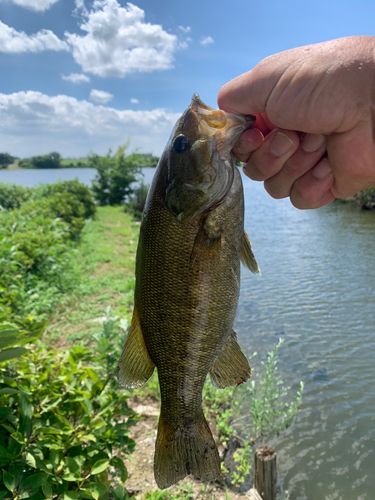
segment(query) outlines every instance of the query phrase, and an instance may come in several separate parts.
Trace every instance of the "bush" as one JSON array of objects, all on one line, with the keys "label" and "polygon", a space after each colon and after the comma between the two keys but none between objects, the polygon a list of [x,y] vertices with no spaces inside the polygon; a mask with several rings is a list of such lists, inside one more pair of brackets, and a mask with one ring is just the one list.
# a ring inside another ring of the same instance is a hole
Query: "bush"
[{"label": "bush", "polygon": [[[115,499],[122,500],[129,498],[122,484],[127,478],[127,472],[122,460],[134,449],[135,443],[129,437],[129,427],[135,420],[135,413],[127,407],[128,392],[115,390],[115,382],[108,384],[108,375],[103,368],[100,356],[78,346],[66,351],[47,351],[43,346],[27,356],[0,366],[0,421],[3,430],[0,436],[0,461],[3,473],[0,477],[0,498],[31,498],[35,500],[55,498],[70,500],[87,499]],[[115,380],[113,372],[111,380]]]},{"label": "bush", "polygon": [[40,156],[35,156],[28,159],[23,159],[19,161],[18,165],[22,168],[37,168],[41,169],[52,168],[61,168],[61,156],[58,152],[53,152],[48,154]]},{"label": "bush", "polygon": [[368,210],[371,209],[375,209],[375,187],[373,187],[359,192],[355,195],[354,196],[355,201],[360,205],[362,209]]},{"label": "bush", "polygon": [[278,373],[277,363],[278,359],[278,352],[284,340],[280,339],[278,344],[268,353],[267,361],[261,363],[262,368],[259,373],[255,373],[250,381],[234,389],[229,388],[218,391],[214,389],[208,378],[203,391],[203,398],[205,409],[216,416],[216,429],[221,433],[221,439],[225,444],[235,432],[242,436],[243,447],[239,448],[233,455],[234,463],[229,471],[224,468],[223,472],[229,475],[228,480],[232,485],[238,487],[244,482],[250,471],[254,444],[261,438],[279,434],[290,426],[294,417],[300,408],[304,384],[300,381],[300,390],[291,398],[290,393],[290,388],[286,387]]},{"label": "bush", "polygon": [[27,169],[31,169],[35,168],[33,164],[31,163],[30,159],[24,158],[26,159],[23,159],[19,160],[18,165],[20,168]]},{"label": "bush", "polygon": [[20,207],[22,203],[26,202],[31,196],[33,192],[33,188],[23,187],[15,184],[5,183],[0,183],[0,205],[3,209],[10,210]]},{"label": "bush", "polygon": [[108,205],[118,205],[123,204],[126,200],[134,191],[132,184],[137,181],[137,174],[141,174],[141,169],[134,161],[133,155],[125,156],[125,151],[128,145],[127,144],[118,148],[117,153],[111,157],[111,149],[106,156],[101,156],[94,154],[88,157],[88,167],[97,169],[97,174],[92,185],[92,191],[95,198],[101,206]]},{"label": "bush", "polygon": [[150,185],[146,185],[141,181],[140,185],[134,189],[134,192],[130,199],[125,206],[124,211],[131,214],[136,220],[141,220],[144,209],[147,196]]},{"label": "bush", "polygon": [[96,208],[91,191],[87,186],[75,179],[71,181],[65,181],[46,185],[43,193],[43,197],[51,197],[57,194],[71,194],[78,201],[83,205],[83,217],[86,219],[90,218],[94,216],[96,211]]},{"label": "bush", "polygon": [[11,317],[24,318],[31,315],[38,321],[44,318],[44,314],[52,311],[57,296],[73,288],[77,282],[72,261],[73,247],[71,241],[77,238],[84,225],[84,219],[93,215],[96,210],[89,189],[77,181],[71,181],[50,186],[42,186],[32,192],[31,200],[24,203],[17,209],[0,212],[0,309],[7,310]]},{"label": "bush", "polygon": [[35,341],[43,332],[45,327],[44,323],[38,323],[31,325],[14,319],[13,322],[9,322],[5,313],[0,313],[0,363],[20,356],[24,354],[28,351],[25,345]]}]

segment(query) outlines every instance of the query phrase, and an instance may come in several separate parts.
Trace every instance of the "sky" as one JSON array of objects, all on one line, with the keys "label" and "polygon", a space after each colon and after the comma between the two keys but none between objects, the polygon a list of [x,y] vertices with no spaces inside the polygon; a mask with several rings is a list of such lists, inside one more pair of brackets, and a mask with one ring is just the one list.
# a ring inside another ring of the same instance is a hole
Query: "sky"
[{"label": "sky", "polygon": [[0,0],[0,152],[7,152],[18,157],[27,157],[57,151],[65,158],[83,157],[92,152],[105,155],[109,148],[115,150],[130,137],[129,150],[161,155],[175,122],[189,104],[193,93],[197,92],[206,104],[216,108],[216,95],[224,83],[249,70],[267,56],[291,48],[350,35],[375,35],[375,0],[314,0],[309,2],[268,0],[135,0],[134,4],[119,0]]}]

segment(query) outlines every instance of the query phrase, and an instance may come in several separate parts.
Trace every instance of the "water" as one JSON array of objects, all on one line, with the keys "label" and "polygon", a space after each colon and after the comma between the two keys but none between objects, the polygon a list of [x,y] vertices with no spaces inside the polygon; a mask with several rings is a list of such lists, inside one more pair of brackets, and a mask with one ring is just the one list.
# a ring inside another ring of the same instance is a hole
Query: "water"
[{"label": "water", "polygon": [[375,310],[375,212],[359,211],[356,207],[335,203],[315,211],[297,211],[288,200],[273,200],[264,191],[262,185],[244,179],[246,206],[246,229],[252,242],[255,256],[262,271],[262,277],[254,276],[243,270],[240,301],[235,324],[240,343],[248,354],[257,351],[263,359],[280,337],[285,339],[280,355],[280,373],[296,393],[301,379],[305,384],[302,409],[291,428],[280,436],[265,443],[275,446],[278,454],[279,483],[283,491],[288,490],[292,500],[373,500],[375,496],[374,452],[375,448]]},{"label": "water", "polygon": [[[280,373],[295,393],[299,389],[299,381],[304,381],[305,387],[302,409],[290,429],[264,443],[275,446],[278,456],[279,485],[282,491],[289,491],[291,500],[373,500],[375,496],[375,362],[375,212],[360,211],[356,207],[334,203],[319,210],[301,211],[294,209],[288,200],[274,200],[268,196],[261,185],[244,178],[246,206],[246,229],[252,242],[254,253],[262,271],[262,277],[255,276],[243,269],[240,300],[235,326],[241,346],[250,354],[257,350],[259,359],[265,359],[267,353],[281,337],[285,339],[280,355]],[[0,182],[15,182],[25,185],[76,178],[89,185],[96,172],[90,169],[59,169],[61,170],[0,171]],[[145,183],[150,182],[155,169],[145,169]]]}]

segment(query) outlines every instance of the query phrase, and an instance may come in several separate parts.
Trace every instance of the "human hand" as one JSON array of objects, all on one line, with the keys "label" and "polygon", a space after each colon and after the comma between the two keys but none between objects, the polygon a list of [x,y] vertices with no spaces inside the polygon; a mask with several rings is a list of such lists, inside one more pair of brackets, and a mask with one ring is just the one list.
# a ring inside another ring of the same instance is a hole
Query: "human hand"
[{"label": "human hand", "polygon": [[375,37],[350,37],[293,49],[266,58],[253,69],[229,82],[220,89],[218,96],[218,108],[237,114],[257,114],[257,119],[254,128],[245,132],[233,149],[234,155],[240,160],[245,162],[244,173],[254,180],[263,181],[266,190],[274,198],[289,197],[294,206],[301,209],[321,207],[337,198],[348,197],[361,190],[375,185],[375,85]]}]

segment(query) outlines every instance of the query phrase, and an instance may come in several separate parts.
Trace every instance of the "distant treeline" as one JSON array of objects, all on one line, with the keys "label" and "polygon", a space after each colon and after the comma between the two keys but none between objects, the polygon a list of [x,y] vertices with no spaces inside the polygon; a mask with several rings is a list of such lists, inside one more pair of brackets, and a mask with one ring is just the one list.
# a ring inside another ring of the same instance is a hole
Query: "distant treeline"
[{"label": "distant treeline", "polygon": [[[34,156],[30,158],[19,159],[7,153],[0,153],[0,168],[7,168],[18,160],[18,167],[26,169],[77,168],[77,167],[81,168],[90,167],[88,157],[79,159],[63,159],[61,155],[57,152],[52,152],[46,155]],[[151,167],[156,167],[159,158],[150,154],[135,153],[131,153],[132,160],[138,168]]]}]

